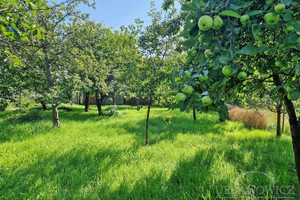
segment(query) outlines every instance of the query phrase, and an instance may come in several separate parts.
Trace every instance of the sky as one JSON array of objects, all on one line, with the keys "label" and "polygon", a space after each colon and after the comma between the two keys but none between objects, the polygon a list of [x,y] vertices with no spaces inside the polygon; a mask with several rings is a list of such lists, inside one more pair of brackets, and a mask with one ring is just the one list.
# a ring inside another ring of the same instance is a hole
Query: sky
[{"label": "sky", "polygon": [[[134,24],[136,18],[140,18],[142,20],[147,24],[151,21],[147,14],[150,10],[150,0],[95,0],[96,4],[96,10],[82,5],[78,7],[82,12],[90,14],[90,19],[99,22],[103,22],[107,27],[111,27],[118,30],[121,25],[129,26],[128,25]],[[157,8],[161,7],[163,0],[152,0],[155,4]]]}]

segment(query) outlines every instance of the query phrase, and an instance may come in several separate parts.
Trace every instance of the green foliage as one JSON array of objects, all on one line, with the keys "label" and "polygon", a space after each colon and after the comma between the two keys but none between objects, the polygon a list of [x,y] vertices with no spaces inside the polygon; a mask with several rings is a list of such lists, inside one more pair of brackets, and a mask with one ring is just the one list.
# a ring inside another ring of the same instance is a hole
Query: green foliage
[{"label": "green foliage", "polygon": [[[48,121],[44,121],[25,123],[10,123],[5,120],[9,113],[0,113],[0,171],[1,177],[0,192],[0,198],[18,199],[21,195],[23,199],[37,199],[42,197],[46,199],[176,199],[204,199],[208,200],[217,198],[217,188],[224,187],[228,188],[233,186],[242,189],[250,185],[262,187],[296,186],[297,182],[293,158],[292,146],[290,137],[284,135],[279,139],[275,138],[274,131],[265,131],[245,128],[241,123],[228,121],[224,123],[218,122],[218,115],[214,113],[204,114],[199,114],[196,123],[191,123],[192,116],[184,112],[174,111],[171,120],[171,124],[165,123],[164,118],[170,114],[165,109],[153,108],[152,117],[150,124],[152,132],[151,146],[143,146],[143,126],[147,110],[143,108],[138,112],[132,107],[117,107],[122,114],[114,118],[106,117],[98,117],[96,107],[92,106],[89,113],[83,113],[83,106],[72,106],[73,112],[61,112],[63,126],[59,129],[51,129]],[[255,171],[269,176],[276,182],[272,183],[264,175],[256,174],[252,176],[243,177],[246,172]],[[268,190],[268,197],[277,199],[277,193],[273,190]],[[51,111],[44,111],[48,119],[51,117]],[[239,195],[233,191],[226,195]],[[253,195],[248,199],[254,199]]]},{"label": "green foliage", "polygon": [[[187,85],[191,85],[196,92],[205,96],[208,95],[214,99],[214,103],[210,107],[205,107],[198,101],[194,101],[190,94],[184,103],[184,105],[178,105],[182,108],[188,108],[188,105],[195,106],[200,110],[218,110],[223,118],[227,115],[227,111],[223,112],[221,108],[224,107],[224,101],[234,98],[240,93],[253,93],[256,91],[261,94],[261,98],[268,95],[275,100],[282,99],[287,97],[292,100],[299,100],[300,84],[300,76],[298,72],[300,43],[296,40],[299,38],[298,26],[300,22],[300,16],[298,11],[300,5],[296,3],[290,6],[290,2],[284,2],[286,9],[279,13],[274,12],[275,1],[262,1],[254,4],[248,1],[210,1],[196,0],[191,2],[186,1],[182,6],[182,11],[187,14],[184,23],[184,28],[180,35],[185,38],[184,44],[188,53],[187,66],[183,66],[176,81],[173,79],[173,85],[177,83],[176,88],[179,91]],[[224,23],[219,29],[210,29],[203,31],[197,29],[197,22],[202,16],[221,17]],[[270,88],[269,82],[274,81],[272,78],[278,75],[281,83],[273,83],[274,87],[281,86],[276,90],[271,90],[267,91],[266,88]],[[233,71],[232,76],[225,76],[220,72],[224,66],[230,66]],[[181,76],[186,69],[192,72],[192,78],[188,78]],[[208,80],[204,81],[199,81],[198,77],[208,74]],[[242,79],[237,75],[245,72],[249,76],[245,79]],[[239,19],[241,15],[246,15],[251,16],[249,20]],[[286,87],[294,88],[289,91],[285,90]],[[212,53],[209,56],[204,53],[208,51]],[[278,23],[276,19],[280,19]]]}]

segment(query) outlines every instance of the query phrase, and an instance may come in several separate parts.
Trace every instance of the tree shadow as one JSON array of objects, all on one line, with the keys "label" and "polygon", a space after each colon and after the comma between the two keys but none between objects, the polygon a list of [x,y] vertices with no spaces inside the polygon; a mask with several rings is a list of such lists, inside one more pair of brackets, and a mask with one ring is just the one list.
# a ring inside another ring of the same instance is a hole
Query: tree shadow
[{"label": "tree shadow", "polygon": [[[264,141],[256,140],[242,140],[237,142],[242,146],[246,146],[239,149],[229,148],[224,148],[227,141],[220,142],[219,145],[212,145],[212,148],[201,150],[190,160],[183,159],[168,179],[163,171],[157,171],[153,170],[149,176],[141,178],[134,186],[123,184],[113,193],[109,195],[115,199],[123,198],[124,199],[204,199],[208,200],[213,199],[247,199],[277,199],[297,199],[298,192],[297,190],[298,186],[296,170],[287,176],[285,173],[291,171],[291,164],[294,167],[292,151],[285,151],[286,145],[291,146],[287,141],[279,141],[275,142],[272,138]],[[287,187],[293,188],[290,193],[278,193],[278,190],[270,190],[270,188],[277,188],[283,187],[286,191]],[[278,147],[277,156],[272,159],[268,159],[268,154]],[[253,158],[249,163],[242,161],[254,150],[255,152]],[[102,197],[100,193],[98,197]],[[280,156],[284,158],[277,158]]]},{"label": "tree shadow", "polygon": [[[199,135],[210,134],[210,133],[218,135],[219,134],[223,134],[226,129],[226,123],[217,121],[217,118],[213,117],[209,119],[204,115],[199,115],[197,120],[195,121],[187,117],[180,117],[178,116],[172,117],[170,124],[166,122],[163,117],[154,117],[150,118],[149,123],[149,137],[150,139],[149,144],[152,145],[160,142],[163,140],[169,140],[173,141],[178,134],[195,134]],[[122,128],[129,134],[132,134],[136,136],[138,141],[139,140],[143,139],[145,134],[145,119],[141,119],[133,122],[132,121],[122,124]],[[114,124],[110,124],[111,127],[115,126]]]},{"label": "tree shadow", "polygon": [[124,152],[133,153],[139,148],[137,146],[127,149],[117,149],[113,147],[107,148],[96,149],[91,146],[80,145],[58,156],[55,154],[47,155],[45,159],[40,159],[36,162],[23,168],[16,167],[12,174],[6,174],[2,171],[0,171],[0,198],[5,197],[9,199],[37,199],[45,195],[49,198],[54,199],[83,199],[80,195],[82,187],[95,184],[103,178],[108,171],[123,164],[122,159],[121,159]]}]

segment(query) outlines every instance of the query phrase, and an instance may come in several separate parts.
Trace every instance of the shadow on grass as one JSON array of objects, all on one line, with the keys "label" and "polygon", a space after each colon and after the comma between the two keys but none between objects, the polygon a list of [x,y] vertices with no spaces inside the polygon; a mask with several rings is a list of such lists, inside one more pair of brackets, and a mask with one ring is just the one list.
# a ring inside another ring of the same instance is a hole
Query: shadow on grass
[{"label": "shadow on grass", "polygon": [[94,150],[95,148],[84,146],[78,146],[60,156],[53,154],[47,156],[47,159],[41,159],[31,165],[27,165],[25,169],[20,169],[16,168],[12,174],[6,174],[0,171],[0,198],[9,199],[17,199],[21,197],[24,199],[37,199],[46,194],[46,199],[83,199],[79,195],[80,190],[84,187],[90,184],[95,185],[103,179],[106,172],[122,164],[121,159],[124,151],[133,153],[139,148],[135,147],[128,149],[115,149],[114,147]]},{"label": "shadow on grass", "polygon": [[[149,176],[141,178],[133,187],[127,184],[122,184],[118,190],[108,195],[115,199],[121,198],[126,199],[229,199],[246,199],[245,196],[249,199],[297,199],[297,180],[296,171],[286,175],[286,172],[290,171],[293,164],[293,157],[291,151],[285,151],[287,146],[290,148],[291,144],[284,141],[279,141],[275,142],[271,138],[263,141],[241,140],[242,147],[235,151],[223,142],[209,149],[199,151],[191,160],[187,160],[180,162],[175,170],[168,180],[162,171],[154,171]],[[270,188],[275,188],[279,186],[285,190],[289,188],[291,192],[278,193],[278,190],[270,190]],[[254,154],[253,159],[246,163],[242,161],[252,152]],[[269,155],[273,150],[277,155],[273,154],[271,160]],[[102,199],[102,194],[98,193],[98,197]],[[283,157],[279,159],[279,155]]]},{"label": "shadow on grass", "polygon": [[[223,134],[227,123],[220,122],[216,119],[212,118],[213,119],[209,119],[204,115],[199,115],[197,121],[193,121],[193,120],[187,117],[172,117],[170,124],[166,123],[162,117],[154,117],[150,118],[149,123],[149,131],[150,145],[155,144],[163,140],[174,140],[178,134],[193,134],[202,135],[211,133],[214,134]],[[134,134],[139,140],[144,139],[145,133],[145,119],[141,119],[134,123],[130,121],[124,124],[122,124],[122,128],[125,129],[128,134]],[[115,124],[110,124],[111,127],[115,126]]]}]

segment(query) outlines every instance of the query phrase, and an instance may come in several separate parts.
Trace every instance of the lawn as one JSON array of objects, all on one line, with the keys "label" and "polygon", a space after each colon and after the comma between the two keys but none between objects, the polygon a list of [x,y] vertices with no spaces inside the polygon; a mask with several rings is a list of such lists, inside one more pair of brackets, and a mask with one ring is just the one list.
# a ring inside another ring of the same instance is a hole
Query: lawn
[{"label": "lawn", "polygon": [[268,190],[263,191],[253,187],[250,195],[244,190],[250,185],[272,188],[276,186],[297,186],[297,179],[290,136],[284,135],[278,140],[275,136],[275,130],[260,130],[245,128],[240,122],[219,122],[217,113],[199,114],[196,123],[192,119],[192,113],[173,111],[170,123],[165,122],[165,117],[171,115],[169,110],[161,108],[152,108],[150,122],[150,146],[144,146],[146,107],[138,111],[133,107],[118,107],[121,115],[113,117],[98,117],[96,107],[92,106],[89,113],[83,112],[83,106],[72,106],[73,112],[60,111],[62,128],[51,129],[51,111],[43,111],[43,118],[33,122],[13,122],[6,120],[14,111],[0,112],[0,199],[149,199],[211,199],[229,197],[236,199],[244,195],[245,199],[252,199],[251,195],[275,199],[281,195],[293,195],[295,190],[288,194],[279,194],[275,191]]}]

